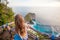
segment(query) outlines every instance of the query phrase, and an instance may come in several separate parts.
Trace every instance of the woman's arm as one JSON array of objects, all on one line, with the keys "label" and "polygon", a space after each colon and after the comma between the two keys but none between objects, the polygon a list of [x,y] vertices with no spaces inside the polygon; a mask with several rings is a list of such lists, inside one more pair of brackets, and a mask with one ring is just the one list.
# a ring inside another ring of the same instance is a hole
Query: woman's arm
[{"label": "woman's arm", "polygon": [[33,29],[30,24],[26,24],[28,30],[29,29]]}]

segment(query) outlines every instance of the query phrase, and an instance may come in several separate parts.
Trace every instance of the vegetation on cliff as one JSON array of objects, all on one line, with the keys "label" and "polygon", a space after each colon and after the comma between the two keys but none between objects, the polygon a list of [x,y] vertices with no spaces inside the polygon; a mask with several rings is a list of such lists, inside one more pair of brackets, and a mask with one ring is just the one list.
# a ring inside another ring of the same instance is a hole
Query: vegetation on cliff
[{"label": "vegetation on cliff", "polygon": [[26,22],[27,21],[31,21],[32,20],[30,16],[31,16],[31,13],[28,13],[25,17]]},{"label": "vegetation on cliff", "polygon": [[10,22],[14,20],[14,13],[10,7],[8,7],[4,4],[0,3],[0,26],[9,22]]}]

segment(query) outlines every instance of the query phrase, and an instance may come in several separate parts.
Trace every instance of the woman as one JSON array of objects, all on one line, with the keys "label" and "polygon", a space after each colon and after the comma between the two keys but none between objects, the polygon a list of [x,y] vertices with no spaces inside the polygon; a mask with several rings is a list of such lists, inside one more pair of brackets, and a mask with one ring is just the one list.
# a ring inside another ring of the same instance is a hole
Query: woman
[{"label": "woman", "polygon": [[18,13],[15,17],[15,23],[16,27],[15,28],[16,34],[14,36],[14,40],[28,40],[28,36],[27,31],[28,26],[25,22],[23,17],[19,14]]},{"label": "woman", "polygon": [[[15,17],[15,28],[16,34],[14,36],[14,40],[28,40],[28,38],[27,29],[29,28],[33,29],[30,27],[31,26],[26,23],[25,22],[23,17],[19,14],[18,13]],[[38,40],[36,37],[35,40]],[[10,29],[9,27],[8,29]]]}]

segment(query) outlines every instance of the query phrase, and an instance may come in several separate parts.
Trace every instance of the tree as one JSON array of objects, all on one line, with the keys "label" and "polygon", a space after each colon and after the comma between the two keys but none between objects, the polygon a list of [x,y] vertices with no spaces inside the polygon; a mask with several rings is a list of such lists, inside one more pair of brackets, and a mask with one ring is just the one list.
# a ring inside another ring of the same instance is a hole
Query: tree
[{"label": "tree", "polygon": [[11,8],[7,7],[6,9],[6,5],[1,3],[0,4],[0,26],[9,22],[12,22],[14,19],[14,13]]}]

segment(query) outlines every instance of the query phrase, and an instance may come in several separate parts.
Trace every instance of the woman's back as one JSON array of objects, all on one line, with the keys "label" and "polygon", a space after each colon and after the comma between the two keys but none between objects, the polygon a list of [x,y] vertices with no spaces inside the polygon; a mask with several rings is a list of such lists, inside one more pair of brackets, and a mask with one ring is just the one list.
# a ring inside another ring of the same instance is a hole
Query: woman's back
[{"label": "woman's back", "polygon": [[23,37],[17,33],[14,35],[14,40],[27,40],[28,38],[27,29],[27,25],[25,24],[24,23],[25,27],[26,35],[27,36]]},{"label": "woman's back", "polygon": [[14,40],[22,40],[22,38],[17,34],[14,35]]}]

